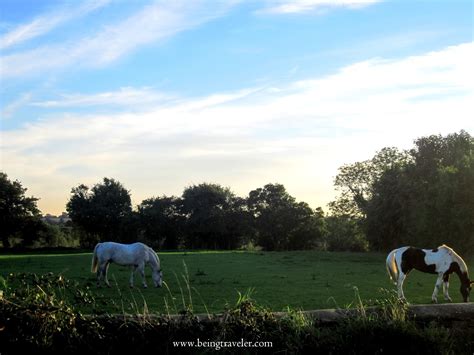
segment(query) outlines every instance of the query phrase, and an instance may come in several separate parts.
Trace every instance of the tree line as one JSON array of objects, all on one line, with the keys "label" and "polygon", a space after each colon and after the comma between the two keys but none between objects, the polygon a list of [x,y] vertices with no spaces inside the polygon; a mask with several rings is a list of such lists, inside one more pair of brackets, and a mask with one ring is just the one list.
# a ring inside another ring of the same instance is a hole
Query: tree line
[{"label": "tree line", "polygon": [[164,196],[148,198],[133,209],[130,192],[118,181],[108,177],[91,187],[82,184],[73,188],[66,208],[72,221],[69,225],[54,228],[41,221],[35,197],[25,197],[26,189],[17,181],[10,181],[5,173],[0,173],[0,216],[2,225],[1,240],[4,247],[9,247],[13,238],[26,247],[42,239],[44,244],[51,244],[60,237],[79,240],[80,246],[90,248],[98,241],[111,240],[126,243],[139,240],[161,249],[232,249],[255,246],[268,250],[290,250],[313,249],[362,251],[371,250],[385,251],[401,245],[413,245],[430,248],[443,243],[467,252],[474,252],[474,140],[466,131],[447,135],[434,135],[417,139],[412,149],[383,148],[370,159],[340,167],[334,183],[339,195],[329,205],[329,213],[325,214],[321,208],[312,209],[307,203],[296,201],[281,184],[272,183],[253,190],[245,197],[239,197],[229,188],[218,184],[204,183],[186,187],[181,196]]},{"label": "tree line", "polygon": [[100,240],[113,240],[125,243],[141,240],[161,249],[236,249],[249,244],[258,245],[267,250],[309,249],[317,247],[317,243],[323,241],[327,232],[325,228],[324,215],[321,209],[312,210],[307,203],[296,201],[281,184],[269,184],[250,192],[247,198],[238,197],[228,188],[218,184],[204,183],[187,187],[180,197],[164,196],[145,199],[136,209],[132,209],[130,194],[121,183],[113,179],[104,178],[102,182],[90,188],[84,185],[73,188],[71,197],[66,207],[69,214],[75,225],[82,230],[83,244],[91,245]]}]

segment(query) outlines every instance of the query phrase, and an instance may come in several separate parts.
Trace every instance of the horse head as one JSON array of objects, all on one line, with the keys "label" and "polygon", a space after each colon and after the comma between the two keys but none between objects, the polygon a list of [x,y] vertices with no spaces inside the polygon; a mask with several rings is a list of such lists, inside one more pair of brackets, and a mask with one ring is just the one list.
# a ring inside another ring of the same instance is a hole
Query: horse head
[{"label": "horse head", "polygon": [[162,287],[162,269],[158,269],[160,270],[153,270],[152,277],[155,287]]},{"label": "horse head", "polygon": [[151,248],[146,249],[148,252],[150,265],[152,269],[152,277],[155,287],[162,287],[162,272],[161,263],[159,258],[155,251]]}]

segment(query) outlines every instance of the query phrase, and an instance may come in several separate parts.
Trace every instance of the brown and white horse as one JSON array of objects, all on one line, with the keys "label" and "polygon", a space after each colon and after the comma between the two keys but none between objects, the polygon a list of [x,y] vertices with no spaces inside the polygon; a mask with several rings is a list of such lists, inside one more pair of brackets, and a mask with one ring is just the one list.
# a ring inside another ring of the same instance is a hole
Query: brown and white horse
[{"label": "brown and white horse", "polygon": [[448,293],[449,283],[449,278],[452,273],[456,273],[460,279],[461,285],[460,289],[464,302],[469,302],[469,296],[471,289],[471,285],[474,281],[470,280],[467,266],[463,259],[452,249],[446,245],[442,245],[435,249],[423,249],[407,246],[392,250],[388,255],[386,261],[386,266],[390,277],[397,287],[398,293],[398,297],[405,300],[403,289],[403,283],[409,272],[413,269],[426,273],[437,274],[438,276],[432,296],[432,301],[437,303],[437,297],[442,283],[443,285],[443,291],[445,300],[452,301]]}]

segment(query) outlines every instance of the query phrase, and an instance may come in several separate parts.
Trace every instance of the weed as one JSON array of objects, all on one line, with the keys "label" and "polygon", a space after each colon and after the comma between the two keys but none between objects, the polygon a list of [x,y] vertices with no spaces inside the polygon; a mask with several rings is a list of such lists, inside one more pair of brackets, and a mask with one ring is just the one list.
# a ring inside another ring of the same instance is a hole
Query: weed
[{"label": "weed", "polygon": [[393,321],[398,321],[402,322],[407,320],[408,304],[404,301],[399,298],[395,290],[389,290],[381,288],[379,291],[384,297],[376,299],[376,304],[381,308],[382,312],[382,316],[384,320]]},{"label": "weed", "polygon": [[12,275],[5,280],[4,297],[0,299],[0,350],[3,354],[24,353],[50,353],[54,354],[135,352],[142,353],[155,351],[159,347],[162,353],[171,353],[176,350],[171,345],[172,340],[199,339],[262,341],[273,342],[272,353],[391,353],[398,352],[397,344],[403,344],[404,352],[409,353],[443,354],[468,353],[473,343],[473,335],[457,329],[447,329],[434,323],[427,326],[421,326],[408,319],[406,305],[398,302],[393,292],[381,290],[384,296],[380,302],[382,312],[377,314],[370,311],[359,295],[358,289],[354,288],[354,304],[357,310],[355,317],[334,324],[322,326],[305,316],[301,310],[288,307],[283,317],[278,317],[268,309],[257,304],[254,299],[255,289],[249,288],[242,292],[238,290],[236,302],[224,310],[223,318],[219,321],[200,322],[193,312],[191,292],[199,293],[190,283],[187,269],[184,265],[184,273],[176,279],[184,281],[178,303],[167,284],[168,295],[165,299],[167,314],[177,313],[177,306],[183,306],[180,321],[175,322],[165,317],[156,319],[149,316],[149,311],[142,292],[139,298],[133,293],[131,308],[138,317],[124,319],[110,316],[94,318],[83,316],[69,300],[68,292],[76,292],[68,287],[75,284],[61,275],[48,274],[44,275],[26,274]]}]

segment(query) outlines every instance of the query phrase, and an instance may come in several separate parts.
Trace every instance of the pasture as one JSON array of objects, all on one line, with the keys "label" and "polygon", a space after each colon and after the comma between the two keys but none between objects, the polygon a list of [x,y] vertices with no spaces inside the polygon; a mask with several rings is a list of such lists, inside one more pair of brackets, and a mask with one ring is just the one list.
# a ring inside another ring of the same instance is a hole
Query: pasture
[{"label": "pasture", "polygon": [[[187,308],[196,313],[220,313],[228,305],[234,305],[240,295],[252,290],[251,296],[257,303],[274,311],[318,309],[354,306],[357,300],[356,291],[366,305],[376,304],[377,300],[388,296],[381,289],[394,290],[394,285],[389,281],[385,267],[385,254],[373,253],[324,252],[312,251],[283,252],[215,252],[163,252],[158,254],[162,264],[165,287],[158,289],[152,287],[141,289],[140,275],[136,275],[134,289],[128,288],[129,268],[111,264],[109,271],[109,278],[112,288],[97,288],[95,274],[90,273],[91,253],[36,254],[32,253],[22,254],[0,255],[0,275],[7,279],[9,274],[26,272],[41,274],[53,272],[75,281],[80,289],[87,290],[94,296],[96,305],[101,311],[113,313],[142,313],[145,303],[149,313],[177,313]],[[404,288],[407,299],[412,303],[430,303],[436,276],[413,271],[406,280]],[[461,302],[458,277],[453,274],[450,281],[450,292],[453,302]],[[147,266],[146,270],[147,282],[151,285],[151,271]],[[474,266],[474,258],[466,258],[467,266]],[[83,312],[93,312],[86,305],[80,305]],[[439,302],[445,301],[440,293]]]}]

